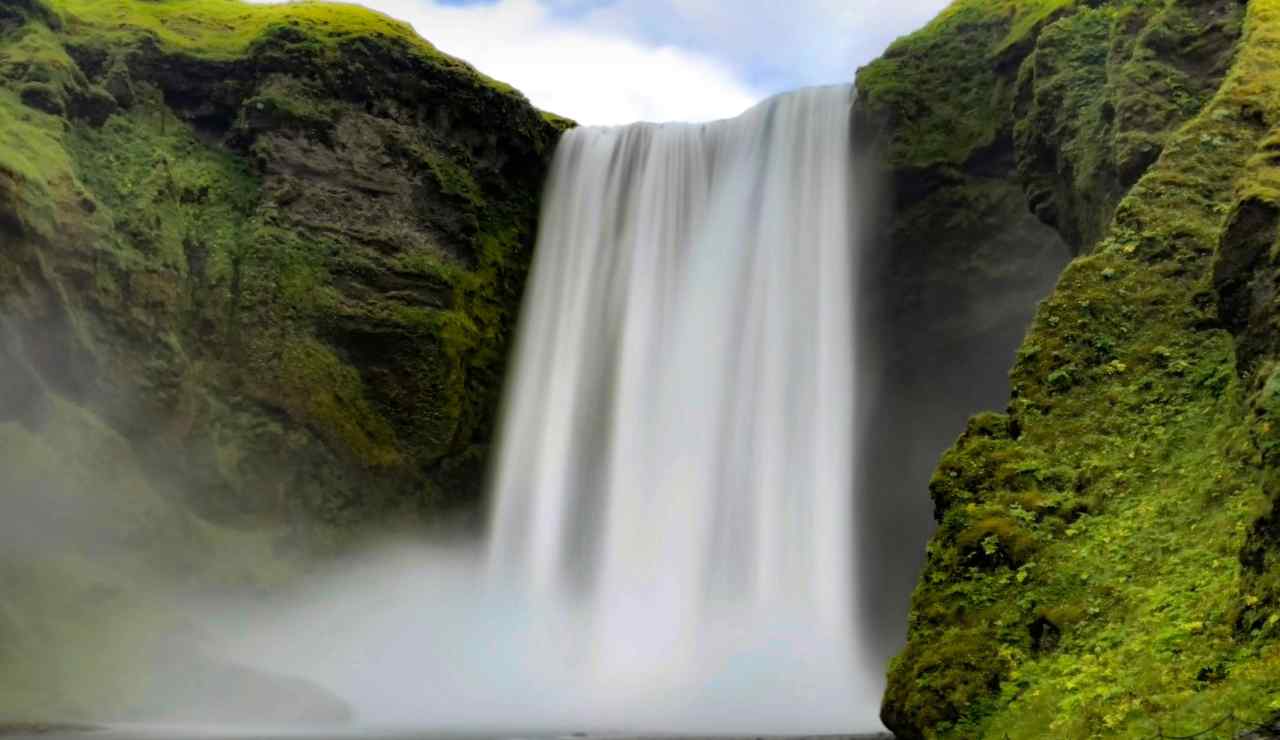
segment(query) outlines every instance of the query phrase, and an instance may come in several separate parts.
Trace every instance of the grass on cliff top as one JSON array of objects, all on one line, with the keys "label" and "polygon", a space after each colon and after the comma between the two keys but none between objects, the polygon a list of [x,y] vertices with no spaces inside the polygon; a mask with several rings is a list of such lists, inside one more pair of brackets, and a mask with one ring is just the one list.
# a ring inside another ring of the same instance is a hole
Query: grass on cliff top
[{"label": "grass on cliff top", "polygon": [[47,0],[68,18],[68,31],[74,34],[84,32],[85,26],[115,42],[128,42],[142,33],[149,34],[169,48],[205,58],[232,59],[244,56],[253,43],[277,27],[289,26],[303,31],[313,38],[329,44],[336,44],[362,37],[384,38],[402,43],[433,62],[475,77],[494,89],[507,94],[519,94],[514,88],[481,74],[465,62],[442,53],[417,33],[411,25],[358,5],[307,0],[269,5],[257,5],[234,0]]},{"label": "grass on cliff top", "polygon": [[976,148],[991,143],[1008,117],[1009,91],[996,81],[995,59],[1017,45],[1057,13],[1075,6],[1077,0],[957,0],[924,28],[893,43],[883,57],[860,69],[857,78],[858,93],[872,110],[888,113],[897,128],[892,156],[897,163],[915,166],[964,163]]}]

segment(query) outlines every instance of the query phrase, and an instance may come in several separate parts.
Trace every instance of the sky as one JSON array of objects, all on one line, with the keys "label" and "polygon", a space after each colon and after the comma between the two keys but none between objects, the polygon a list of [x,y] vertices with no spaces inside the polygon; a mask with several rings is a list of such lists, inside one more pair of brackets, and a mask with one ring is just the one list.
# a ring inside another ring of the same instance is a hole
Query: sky
[{"label": "sky", "polygon": [[947,4],[946,0],[605,0],[357,0],[361,4],[406,21],[441,50],[468,61],[485,74],[516,86],[538,107],[589,125],[612,125],[640,121],[703,121],[734,116],[771,94],[810,85],[850,83],[857,67],[877,57],[893,39],[920,27]]}]

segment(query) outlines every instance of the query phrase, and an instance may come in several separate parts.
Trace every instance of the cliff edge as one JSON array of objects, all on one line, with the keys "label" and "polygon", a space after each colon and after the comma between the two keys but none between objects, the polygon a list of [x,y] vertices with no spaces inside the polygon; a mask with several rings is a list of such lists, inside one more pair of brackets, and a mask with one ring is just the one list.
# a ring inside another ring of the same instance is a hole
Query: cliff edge
[{"label": "cliff edge", "polygon": [[[0,497],[0,721],[234,718],[236,722],[325,721],[346,716],[346,707],[314,686],[244,671],[203,654],[197,595],[215,589],[271,594],[323,555],[339,551],[373,523],[475,520],[510,339],[533,245],[542,181],[564,121],[536,110],[520,93],[437,51],[404,24],[354,6],[310,2],[263,6],[231,0],[6,0],[0,4]],[[188,693],[148,705],[179,686]]]},{"label": "cliff edge", "polygon": [[[1274,449],[1276,397],[1275,293],[1280,152],[1280,4],[1272,1],[982,2],[960,0],[924,30],[901,40],[857,77],[865,125],[876,127],[901,200],[918,208],[945,193],[970,198],[985,177],[1018,186],[1025,210],[1056,231],[1075,254],[1020,345],[1011,374],[1012,397],[1005,412],[978,415],[941,461],[929,486],[938,525],[913,599],[907,647],[891,664],[882,718],[899,737],[1150,737],[1240,731],[1270,722],[1280,705],[1280,602]],[[939,263],[926,233],[921,264]],[[967,254],[983,254],[977,234]]]}]

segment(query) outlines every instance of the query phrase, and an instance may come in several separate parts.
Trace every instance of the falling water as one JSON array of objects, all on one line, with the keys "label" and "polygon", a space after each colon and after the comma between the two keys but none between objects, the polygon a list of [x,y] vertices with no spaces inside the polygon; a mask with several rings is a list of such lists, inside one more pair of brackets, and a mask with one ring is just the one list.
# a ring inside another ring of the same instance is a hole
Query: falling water
[{"label": "falling water", "polygon": [[486,552],[408,548],[374,553],[288,599],[288,608],[202,607],[208,629],[225,635],[223,653],[240,664],[302,678],[346,701],[360,725],[467,731],[742,734],[844,733],[878,729],[879,666],[858,645],[853,599],[854,346],[852,297],[860,195],[853,184],[848,87],[806,90],[765,102],[737,119],[704,125],[651,125],[571,131],[556,154],[496,462],[493,521]]},{"label": "falling water", "polygon": [[775,97],[736,119],[706,124],[574,129],[564,137],[553,165],[509,394],[495,478],[489,568],[496,581],[520,588],[549,611],[578,614],[582,666],[631,707],[644,697],[684,696],[691,717],[754,702],[750,717],[769,704],[809,718],[809,729],[845,730],[867,725],[875,680],[863,675],[852,620],[852,481],[856,409],[852,292],[858,211],[852,168],[849,87],[828,87]]}]

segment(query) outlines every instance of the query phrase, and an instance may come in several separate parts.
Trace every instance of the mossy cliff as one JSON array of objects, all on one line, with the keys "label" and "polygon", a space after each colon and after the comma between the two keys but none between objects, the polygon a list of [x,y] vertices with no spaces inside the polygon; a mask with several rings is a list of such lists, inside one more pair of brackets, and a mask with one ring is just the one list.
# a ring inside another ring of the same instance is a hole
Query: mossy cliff
[{"label": "mossy cliff", "polygon": [[[892,661],[882,717],[900,737],[1170,737],[1213,730],[1219,738],[1270,720],[1280,709],[1280,519],[1276,437],[1280,235],[1280,1],[1157,0],[1104,2],[960,0],[927,28],[900,41],[858,76],[862,124],[876,128],[902,206],[924,209],[917,229],[945,221],[938,197],[973,198],[983,177],[1018,186],[1026,209],[1058,232],[1077,255],[1038,310],[1009,376],[1013,396],[1005,412],[977,415],[938,466],[929,487],[938,524],[913,601],[906,649]],[[979,238],[968,249],[978,255],[991,248]],[[926,252],[925,266],[948,263]]]},{"label": "mossy cliff", "polygon": [[357,522],[392,507],[428,512],[455,501],[476,501],[510,334],[530,253],[541,181],[560,129],[516,92],[432,48],[405,25],[357,7],[315,3],[255,7],[233,0],[23,0],[0,5],[0,316],[10,325],[12,357],[36,377],[19,406],[46,391],[84,406],[131,442],[154,479],[182,489],[194,505],[215,519],[279,519],[306,512],[332,523]]},{"label": "mossy cliff", "polygon": [[[0,499],[0,721],[201,717],[218,700],[240,721],[333,718],[346,710],[321,691],[244,673],[204,658],[184,593],[217,588],[275,590],[314,559],[354,540],[364,524],[438,522],[447,510],[475,513],[510,338],[530,256],[542,181],[563,121],[534,109],[520,94],[437,51],[404,24],[353,6],[314,3],[262,6],[227,0],[5,0],[0,3]],[[217,681],[240,687],[240,700],[201,688]]]}]

